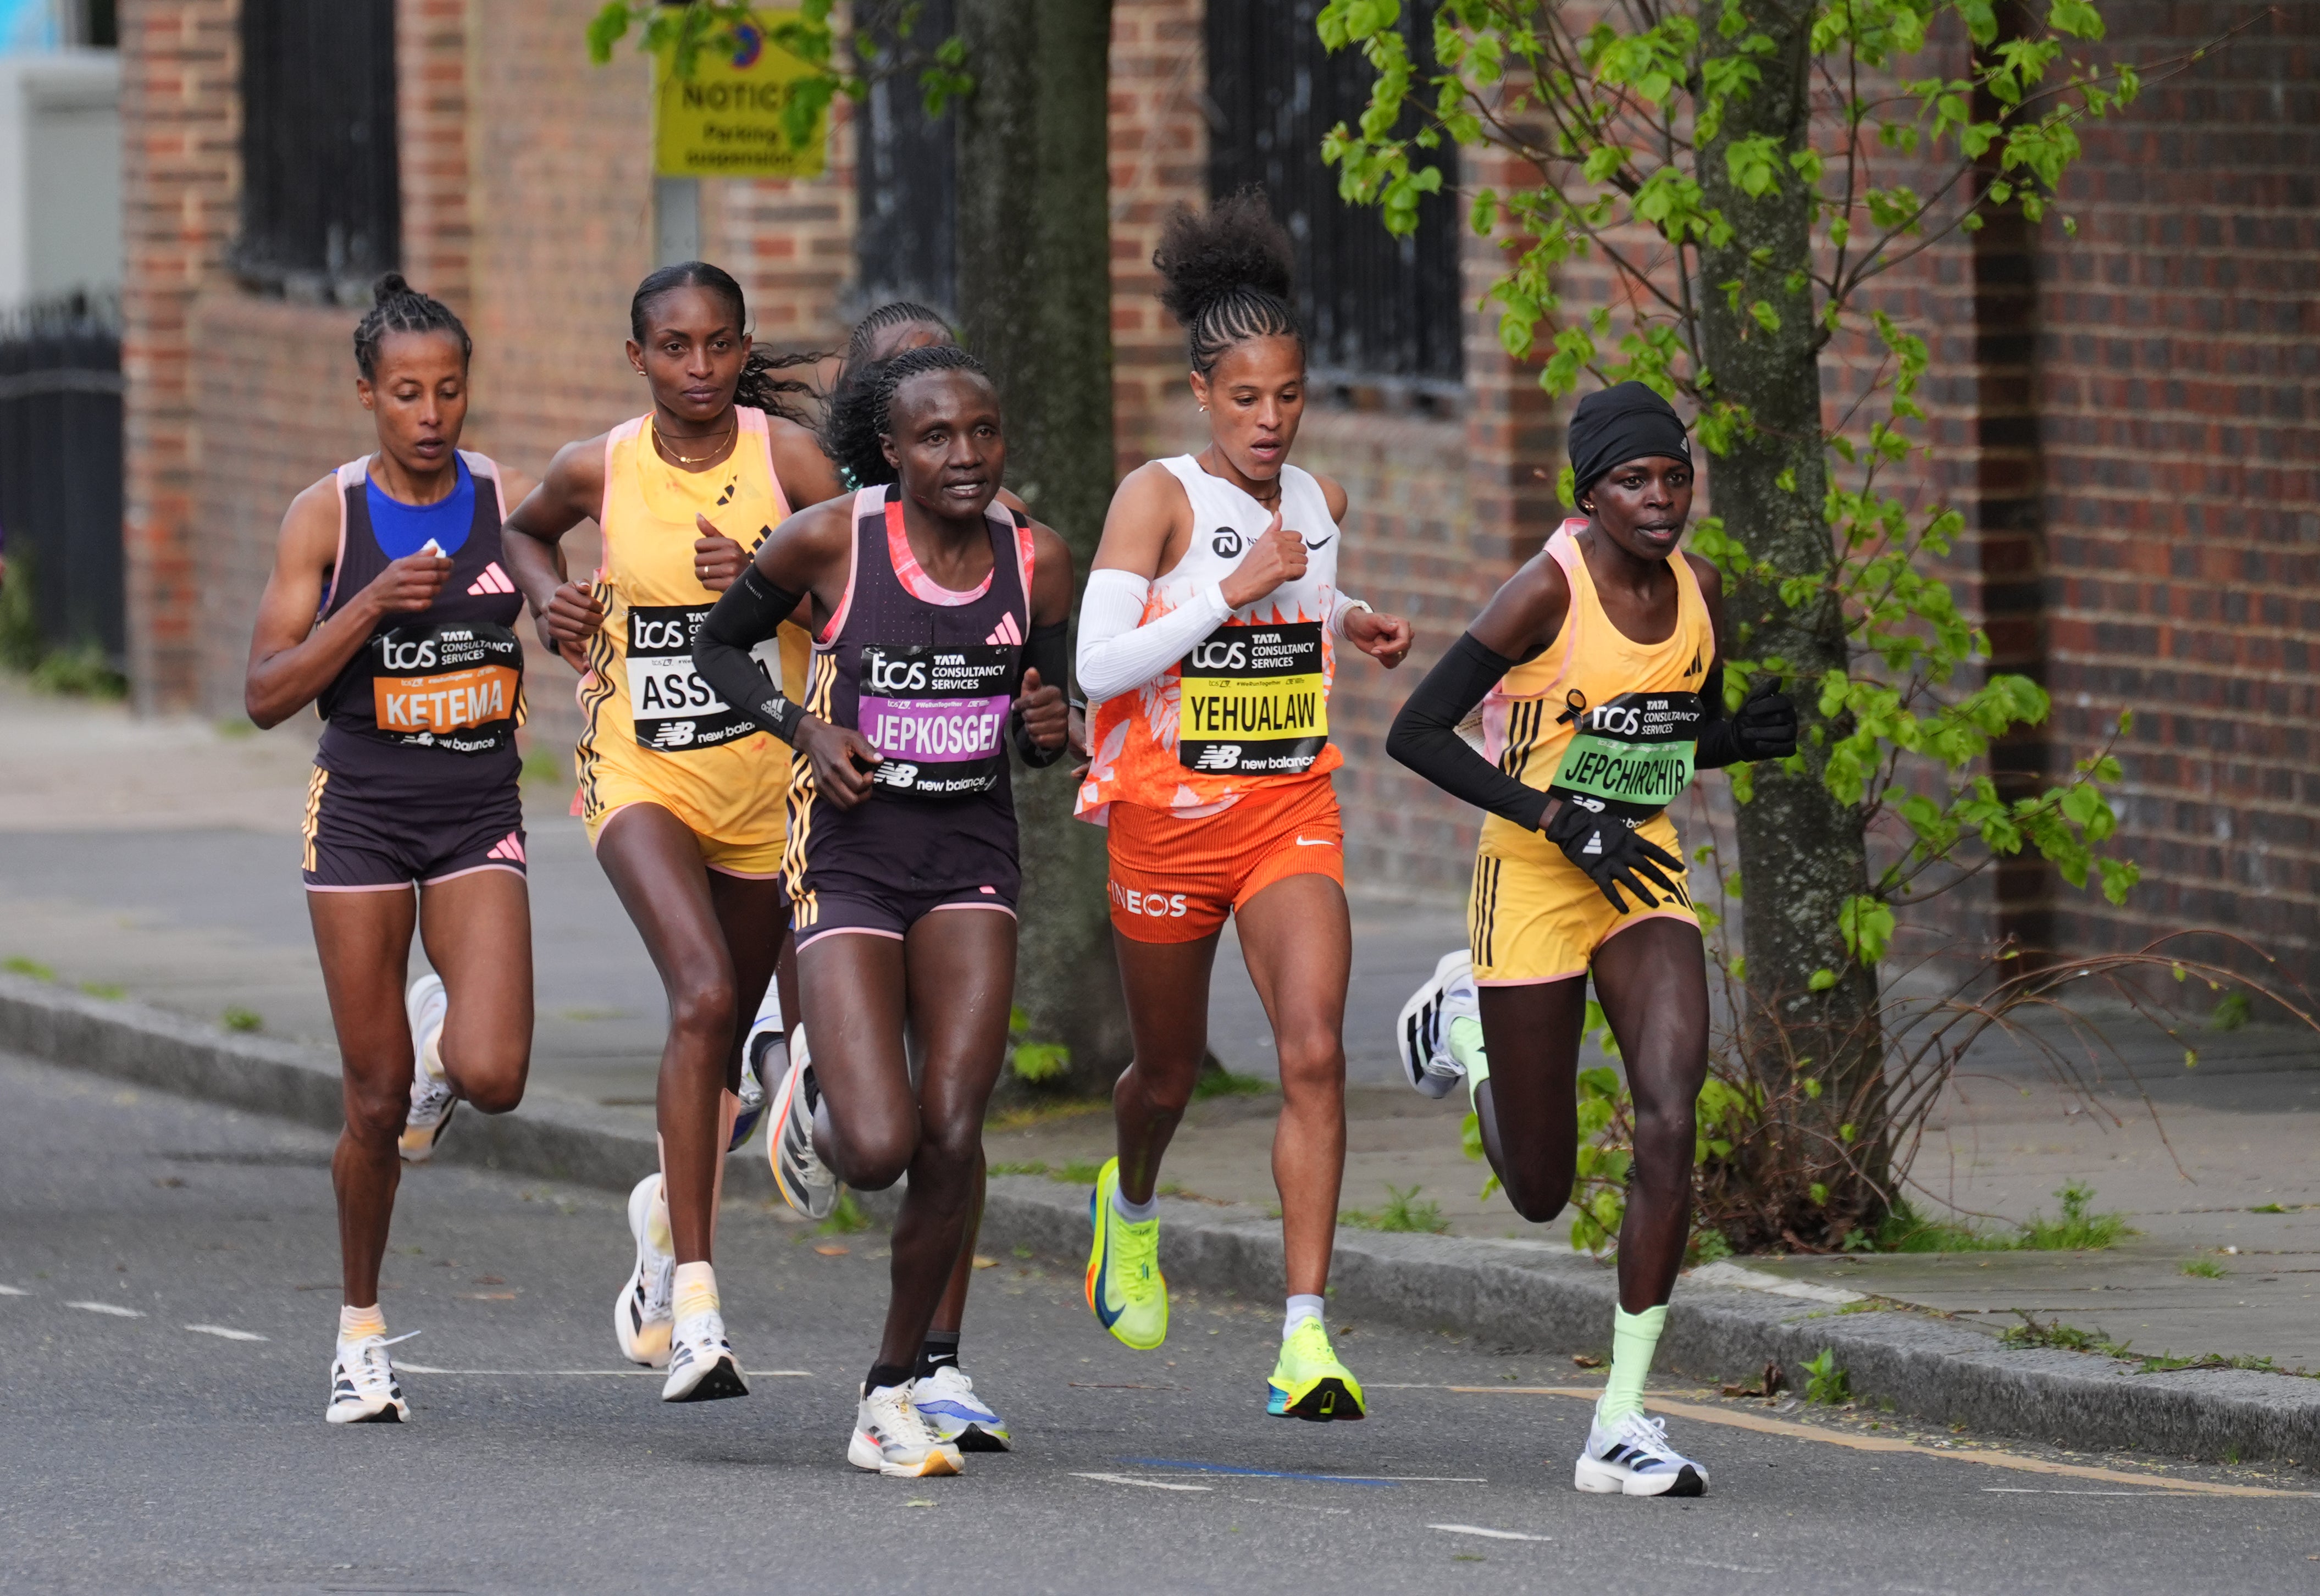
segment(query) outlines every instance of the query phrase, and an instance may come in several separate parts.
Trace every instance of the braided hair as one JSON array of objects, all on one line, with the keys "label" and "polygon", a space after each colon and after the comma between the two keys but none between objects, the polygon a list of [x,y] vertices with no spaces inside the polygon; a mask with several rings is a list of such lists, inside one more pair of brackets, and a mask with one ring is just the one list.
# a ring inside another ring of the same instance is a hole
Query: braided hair
[{"label": "braided hair", "polygon": [[[747,358],[735,391],[735,404],[757,409],[810,429],[813,424],[810,413],[795,400],[815,398],[820,391],[810,382],[774,376],[777,371],[819,365],[828,355],[806,352],[775,356],[754,347]],[[695,260],[663,267],[646,276],[632,296],[630,313],[631,336],[641,345],[647,338],[650,304],[666,293],[684,287],[704,287],[720,296],[730,307],[736,327],[747,326],[747,303],[738,281],[714,264]]]},{"label": "braided hair", "polygon": [[897,301],[880,304],[864,314],[853,330],[845,356],[848,370],[862,362],[879,334],[890,329],[908,325],[922,325],[941,330],[947,339],[952,332],[947,321],[938,312],[915,302]]},{"label": "braided hair", "polygon": [[869,311],[856,325],[848,342],[846,367],[826,406],[818,440],[849,487],[857,488],[893,483],[896,472],[885,460],[880,439],[879,384],[891,359],[873,361],[865,358],[883,332],[902,326],[925,326],[941,330],[946,343],[950,341],[949,329],[937,312],[911,302],[891,302]]},{"label": "braided hair", "polygon": [[359,321],[353,335],[355,356],[364,378],[376,380],[378,353],[385,335],[397,332],[441,332],[452,336],[461,347],[463,363],[472,356],[472,339],[456,314],[440,301],[412,289],[400,273],[387,272],[374,286],[374,304]]},{"label": "braided hair", "polygon": [[940,344],[904,351],[870,369],[875,373],[866,383],[873,425],[872,443],[877,459],[875,482],[895,481],[898,473],[884,459],[879,439],[893,435],[892,407],[899,388],[914,377],[944,371],[968,371],[989,382],[989,374],[978,359],[955,344]]},{"label": "braided hair", "polygon": [[1152,262],[1165,279],[1158,298],[1186,330],[1192,369],[1206,377],[1228,349],[1242,342],[1272,335],[1295,338],[1302,353],[1304,336],[1290,300],[1294,275],[1291,239],[1271,214],[1263,189],[1252,186],[1212,205],[1205,215],[1181,205],[1167,222]]}]

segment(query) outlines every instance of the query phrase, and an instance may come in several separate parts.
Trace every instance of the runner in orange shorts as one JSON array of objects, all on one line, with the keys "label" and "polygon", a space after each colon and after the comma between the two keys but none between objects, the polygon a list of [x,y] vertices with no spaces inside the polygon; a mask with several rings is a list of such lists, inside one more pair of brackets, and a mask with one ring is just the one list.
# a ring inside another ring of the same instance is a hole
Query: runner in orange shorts
[{"label": "runner in orange shorts", "polygon": [[1119,1156],[1103,1165],[1092,1197],[1088,1301],[1104,1326],[1131,1347],[1155,1348],[1166,1336],[1167,1296],[1157,1257],[1156,1178],[1206,1052],[1209,982],[1219,931],[1236,917],[1247,967],[1273,1025],[1284,1101],[1272,1160],[1282,1211],[1288,1297],[1281,1358],[1269,1384],[1268,1411],[1315,1419],[1362,1418],[1361,1387],[1332,1351],[1321,1316],[1345,1157],[1343,1015],[1351,961],[1340,818],[1328,775],[1343,760],[1328,736],[1328,699],[1339,639],[1392,668],[1409,651],[1410,627],[1340,593],[1335,578],[1346,494],[1337,485],[1286,463],[1304,408],[1305,349],[1290,301],[1290,244],[1253,191],[1171,222],[1154,261],[1166,279],[1161,298],[1188,331],[1192,391],[1210,422],[1211,443],[1200,453],[1147,463],[1116,492],[1083,604],[1077,674],[1091,701],[1090,763],[1077,812],[1110,829],[1109,895],[1136,1054],[1114,1091]]}]

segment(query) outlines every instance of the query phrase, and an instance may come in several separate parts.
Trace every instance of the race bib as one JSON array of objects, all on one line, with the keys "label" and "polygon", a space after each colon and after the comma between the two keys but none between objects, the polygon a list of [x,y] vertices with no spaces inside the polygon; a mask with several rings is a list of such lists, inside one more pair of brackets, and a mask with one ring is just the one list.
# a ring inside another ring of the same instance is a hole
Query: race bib
[{"label": "race bib", "polygon": [[1662,811],[1690,784],[1703,705],[1697,692],[1627,693],[1595,707],[1569,707],[1563,716],[1576,726],[1547,791],[1558,798],[1582,795],[1607,803],[1613,813],[1640,821]]},{"label": "race bib", "polygon": [[367,646],[372,674],[373,716],[378,736],[397,745],[435,747],[474,756],[512,747],[521,703],[522,648],[513,630],[494,623],[474,622],[412,625],[375,634]]},{"label": "race bib", "polygon": [[904,797],[960,797],[995,791],[1005,768],[1003,736],[1011,710],[1018,650],[1012,646],[991,644],[896,648],[867,643],[861,648],[857,730],[878,750],[884,760],[873,776],[880,791]]},{"label": "race bib", "polygon": [[1328,742],[1327,683],[1319,621],[1264,625],[1226,625],[1196,646],[1181,662],[1178,757],[1183,766],[1208,774],[1296,775],[1310,768]]},{"label": "race bib", "polygon": [[[710,606],[632,606],[629,610],[624,664],[636,740],[640,746],[665,753],[719,747],[763,730],[748,712],[727,704],[695,670],[692,652],[694,635],[710,612]],[[778,640],[769,637],[751,649],[751,657],[768,684],[779,680]]]}]

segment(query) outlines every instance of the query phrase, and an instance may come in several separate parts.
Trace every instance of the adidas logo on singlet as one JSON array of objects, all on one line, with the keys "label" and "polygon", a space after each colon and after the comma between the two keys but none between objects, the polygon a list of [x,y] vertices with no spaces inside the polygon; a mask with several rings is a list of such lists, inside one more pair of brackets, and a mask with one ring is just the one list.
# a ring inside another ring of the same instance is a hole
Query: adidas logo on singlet
[{"label": "adidas logo on singlet", "polygon": [[1694,657],[1685,674],[1689,676],[1700,674],[1702,670],[1702,664],[1699,654],[1696,649]]},{"label": "adidas logo on singlet", "polygon": [[470,595],[512,594],[516,592],[515,586],[497,561],[492,561],[466,592]]},{"label": "adidas logo on singlet", "polygon": [[1020,645],[1024,640],[1012,612],[1009,612],[1002,616],[999,624],[986,639],[987,644],[1008,646]]}]

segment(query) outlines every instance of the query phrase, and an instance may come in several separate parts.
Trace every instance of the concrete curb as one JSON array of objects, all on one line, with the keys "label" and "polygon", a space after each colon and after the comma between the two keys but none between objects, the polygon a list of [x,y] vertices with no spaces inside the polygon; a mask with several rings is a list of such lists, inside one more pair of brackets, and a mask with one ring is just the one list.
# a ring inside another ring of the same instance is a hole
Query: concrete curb
[{"label": "concrete curb", "polygon": [[[2320,1381],[2228,1369],[2137,1375],[2126,1363],[2061,1350],[2007,1350],[1985,1333],[1930,1314],[1901,1310],[1839,1312],[1835,1292],[1799,1298],[1793,1283],[1727,1265],[1679,1291],[1662,1345],[1662,1369],[1709,1379],[1757,1372],[1775,1361],[1799,1384],[1803,1363],[1827,1348],[1848,1374],[1854,1395],[1920,1419],[2089,1450],[2138,1450],[2206,1459],[2320,1465]],[[1606,1345],[1616,1283],[1603,1267],[1553,1244],[1340,1231],[1333,1269],[1335,1317],[1445,1330],[1527,1353],[1600,1349]],[[337,1060],[323,1050],[226,1032],[138,1003],[99,1000],[0,974],[0,1049],[330,1130],[340,1123]],[[654,1143],[634,1120],[542,1093],[509,1116],[467,1115],[442,1145],[441,1158],[621,1191],[654,1164]],[[1281,1291],[1282,1249],[1277,1222],[1199,1202],[1165,1199],[1164,1265],[1176,1285],[1271,1302]],[[1086,1256],[1086,1194],[1037,1175],[992,1179],[980,1245],[988,1252],[1019,1249],[1074,1267]],[[730,1166],[729,1191],[770,1190],[760,1143]],[[870,1211],[889,1218],[897,1198],[891,1192],[865,1196]]]}]

